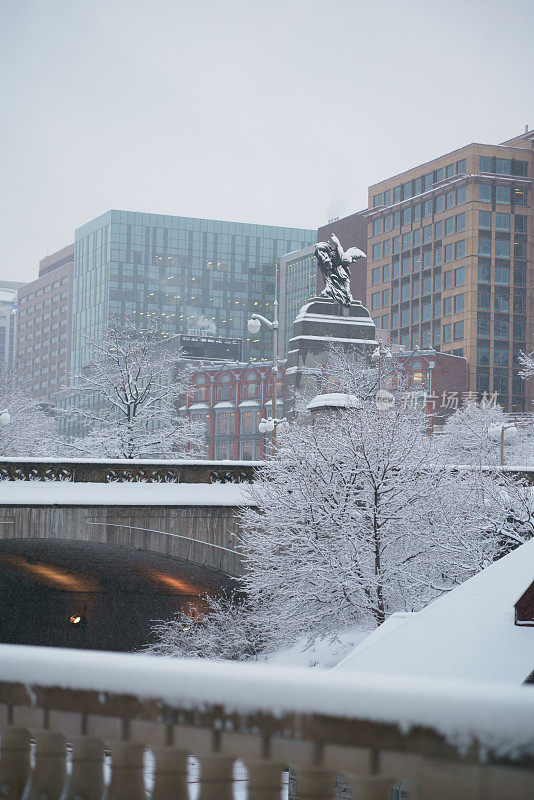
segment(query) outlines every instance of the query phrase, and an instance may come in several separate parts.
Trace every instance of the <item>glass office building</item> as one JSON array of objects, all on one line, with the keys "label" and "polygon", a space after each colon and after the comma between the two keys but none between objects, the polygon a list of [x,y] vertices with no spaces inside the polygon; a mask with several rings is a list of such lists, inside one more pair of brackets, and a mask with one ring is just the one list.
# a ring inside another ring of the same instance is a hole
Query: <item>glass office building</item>
[{"label": "glass office building", "polygon": [[243,360],[258,360],[271,357],[271,333],[264,328],[256,336],[248,333],[246,323],[252,311],[271,317],[273,310],[276,260],[284,254],[314,244],[317,232],[311,230],[112,210],[75,230],[72,349],[71,368],[78,372],[87,360],[89,339],[99,339],[103,327],[110,318],[126,319],[141,328],[155,315],[164,317],[163,335],[212,335],[243,338]]}]

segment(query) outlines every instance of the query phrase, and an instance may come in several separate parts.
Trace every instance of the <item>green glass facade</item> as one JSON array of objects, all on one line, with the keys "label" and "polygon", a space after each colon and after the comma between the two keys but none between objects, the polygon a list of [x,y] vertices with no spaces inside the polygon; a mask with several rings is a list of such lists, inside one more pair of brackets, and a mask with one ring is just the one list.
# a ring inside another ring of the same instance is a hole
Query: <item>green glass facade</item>
[{"label": "green glass facade", "polygon": [[311,230],[112,210],[75,230],[73,303],[72,370],[79,371],[87,360],[87,341],[99,338],[102,328],[110,318],[128,319],[142,328],[154,313],[165,318],[164,335],[198,332],[228,337],[243,337],[243,360],[272,358],[270,332],[262,328],[258,335],[249,335],[246,324],[251,312],[256,311],[271,317],[275,282],[275,262],[284,254],[315,243],[316,232]]}]

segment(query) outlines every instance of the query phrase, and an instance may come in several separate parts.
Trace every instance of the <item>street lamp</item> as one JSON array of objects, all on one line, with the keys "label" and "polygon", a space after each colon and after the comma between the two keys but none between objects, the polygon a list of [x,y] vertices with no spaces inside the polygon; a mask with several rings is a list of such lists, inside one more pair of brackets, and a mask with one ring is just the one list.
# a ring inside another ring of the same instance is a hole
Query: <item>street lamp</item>
[{"label": "street lamp", "polygon": [[392,355],[390,349],[384,345],[382,339],[379,339],[377,348],[373,352],[371,358],[374,360],[378,360],[378,391],[382,390],[381,389],[381,368],[382,358],[392,359]]},{"label": "street lamp", "polygon": [[7,409],[3,409],[5,410],[0,411],[0,425],[2,426],[6,426],[10,423],[11,419],[10,415]]},{"label": "street lamp", "polygon": [[257,429],[262,433],[270,432],[272,435],[272,448],[274,453],[276,441],[276,428],[283,420],[276,419],[277,403],[278,356],[278,311],[277,288],[277,278],[278,266],[276,263],[275,282],[275,288],[274,311],[272,322],[262,315],[257,313],[253,313],[247,323],[248,331],[253,334],[257,334],[260,330],[262,324],[272,331],[273,339],[272,391],[272,416],[266,420],[262,419]]},{"label": "street lamp", "polygon": [[493,425],[488,428],[488,435],[494,440],[500,440],[500,463],[502,467],[504,464],[504,442],[513,438],[517,433],[517,427],[512,423],[506,423],[504,424],[497,424]]}]

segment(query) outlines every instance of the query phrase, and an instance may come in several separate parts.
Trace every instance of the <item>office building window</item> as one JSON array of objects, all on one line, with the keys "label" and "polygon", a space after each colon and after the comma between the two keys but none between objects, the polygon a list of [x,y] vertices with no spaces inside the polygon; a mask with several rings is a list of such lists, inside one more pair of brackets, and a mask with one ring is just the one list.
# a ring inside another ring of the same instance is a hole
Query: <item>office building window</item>
[{"label": "office building window", "polygon": [[377,267],[372,269],[372,285],[376,285],[380,283],[381,282],[381,278],[382,270],[380,267]]},{"label": "office building window", "polygon": [[401,299],[402,301],[409,300],[410,298],[410,286],[409,281],[408,283],[404,283],[401,288]]},{"label": "office building window", "polygon": [[450,217],[445,220],[445,236],[449,236],[453,234],[454,232],[454,217]]},{"label": "office building window", "polygon": [[457,233],[465,231],[466,227],[466,213],[464,212],[455,216],[455,225]]},{"label": "office building window", "polygon": [[427,295],[431,293],[431,286],[432,280],[430,275],[423,277],[422,286],[422,294],[423,296]]},{"label": "office building window", "polygon": [[453,261],[454,259],[454,247],[452,243],[450,244],[445,245],[444,250],[444,259],[445,263],[449,263]]},{"label": "office building window", "polygon": [[477,302],[478,300],[477,306],[479,310],[487,311],[491,310],[491,294],[488,292],[478,292]]},{"label": "office building window", "polygon": [[402,235],[402,250],[403,252],[411,249],[411,233],[407,233]]},{"label": "office building window", "polygon": [[466,251],[466,239],[460,240],[455,243],[455,260],[460,259],[465,257]]},{"label": "office building window", "polygon": [[419,228],[413,231],[413,245],[414,247],[418,247],[421,243],[421,229]]},{"label": "office building window", "polygon": [[464,293],[457,295],[454,296],[454,313],[460,313],[464,311]]},{"label": "office building window", "polygon": [[393,190],[393,199],[394,203],[397,203],[401,201],[402,197],[402,187],[400,186],[396,186]]},{"label": "office building window", "polygon": [[419,307],[415,305],[412,309],[412,315],[411,313],[412,320],[412,324],[418,324],[419,322]]},{"label": "office building window", "polygon": [[380,259],[381,257],[381,251],[382,247],[381,243],[377,243],[372,246],[372,260],[376,261]]},{"label": "office building window", "polygon": [[424,202],[423,207],[423,218],[427,218],[432,216],[433,208],[433,204],[432,200],[428,200]]},{"label": "office building window", "polygon": [[491,239],[484,237],[479,237],[478,242],[478,254],[482,255],[491,256]]},{"label": "office building window", "polygon": [[494,323],[494,335],[496,339],[502,339],[507,340],[509,336],[509,320],[506,318],[496,317]]},{"label": "office building window", "polygon": [[388,264],[389,265],[384,265],[382,269],[382,282],[386,282],[390,280],[390,265]]},{"label": "office building window", "polygon": [[489,316],[479,316],[477,320],[477,336],[481,338],[489,338],[490,334],[491,324]]},{"label": "office building window", "polygon": [[477,365],[489,365],[490,361],[490,350],[489,345],[477,345]]},{"label": "office building window", "polygon": [[431,318],[431,302],[427,302],[422,304],[421,309],[421,322],[428,322]]},{"label": "office building window", "polygon": [[465,285],[465,267],[461,267],[454,270],[454,286],[460,286]]},{"label": "office building window", "polygon": [[450,324],[445,324],[443,327],[443,343],[450,343],[452,340],[452,324],[448,323]]},{"label": "office building window", "polygon": [[504,258],[508,259],[510,256],[510,242],[506,240],[496,239],[495,242],[495,258]]},{"label": "office building window", "polygon": [[393,219],[393,228],[396,229],[400,227],[401,221],[401,216],[400,211],[396,211],[398,212],[394,212]]},{"label": "office building window", "polygon": [[452,297],[447,297],[443,299],[443,316],[447,316],[452,315],[453,301]]},{"label": "office building window", "polygon": [[511,191],[509,187],[497,185],[495,191],[496,203],[509,205],[511,201]]},{"label": "office building window", "polygon": [[410,309],[408,308],[403,308],[405,309],[401,309],[400,321],[401,327],[405,327],[409,325],[410,315]]},{"label": "office building window", "polygon": [[517,215],[517,213],[514,217],[514,227],[516,232],[527,233],[527,215]]},{"label": "office building window", "polygon": [[456,163],[456,170],[457,174],[461,174],[463,175],[467,174],[467,166],[466,159],[462,159]]},{"label": "office building window", "polygon": [[443,211],[444,209],[444,199],[443,195],[440,195],[435,198],[434,205],[435,209],[435,213],[439,213]]},{"label": "office building window", "polygon": [[411,269],[411,260],[408,256],[408,258],[404,258],[402,259],[401,268],[401,272],[402,276],[405,276],[410,274]]},{"label": "office building window", "polygon": [[445,203],[446,209],[450,209],[454,207],[455,201],[455,195],[454,191],[450,191],[452,192],[447,192],[445,196]]},{"label": "office building window", "polygon": [[376,236],[382,234],[383,230],[383,220],[380,218],[373,221],[373,235]]},{"label": "office building window", "polygon": [[442,246],[438,246],[434,248],[434,265],[437,266],[441,266],[442,262]]},{"label": "office building window", "polygon": [[393,286],[391,292],[391,298],[392,304],[394,304],[398,303],[399,299],[399,287],[397,286]]},{"label": "office building window", "polygon": [[510,271],[509,267],[499,266],[495,266],[495,283],[501,285],[509,285],[510,281]]},{"label": "office building window", "polygon": [[383,198],[382,194],[378,194],[374,196],[373,201],[373,207],[377,207],[382,205],[383,203]]},{"label": "office building window", "polygon": [[491,202],[492,198],[492,188],[490,184],[479,184],[479,200],[485,202]]},{"label": "office building window", "polygon": [[509,355],[508,346],[503,346],[495,344],[494,347],[494,357],[493,362],[495,366],[508,366],[508,360]]},{"label": "office building window", "polygon": [[511,163],[510,159],[496,158],[495,163],[495,172],[498,174],[507,175],[511,175]]},{"label": "office building window", "polygon": [[430,225],[426,225],[428,226],[423,226],[422,231],[423,243],[430,243],[432,240],[432,226]]},{"label": "office building window", "polygon": [[419,297],[420,285],[419,279],[414,279],[413,283],[412,284],[412,297],[415,299]]},{"label": "office building window", "polygon": [[479,171],[482,172],[489,173],[493,172],[493,161],[492,157],[484,156],[479,157]]},{"label": "office building window", "polygon": [[446,178],[449,178],[454,176],[454,166],[453,164],[451,165],[447,165],[446,168]]},{"label": "office building window", "polygon": [[442,279],[441,272],[440,274],[436,274],[434,277],[434,292],[439,292],[441,291],[442,283]]},{"label": "office building window", "polygon": [[392,228],[392,216],[391,214],[384,216],[384,232],[389,232]]},{"label": "office building window", "polygon": [[372,301],[371,306],[373,311],[379,308],[380,308],[380,292],[374,292],[376,293],[372,293],[371,299]]},{"label": "office building window", "polygon": [[510,214],[506,213],[498,212],[495,215],[495,229],[498,231],[510,231]]},{"label": "office building window", "polygon": [[494,298],[494,304],[495,312],[509,313],[509,295],[500,294],[496,292]]},{"label": "office building window", "polygon": [[460,340],[464,338],[464,320],[454,323],[454,339],[455,341]]},{"label": "office building window", "polygon": [[489,211],[480,210],[478,213],[478,229],[485,229],[490,230],[492,221],[491,212]]},{"label": "office building window", "polygon": [[395,236],[392,241],[393,243],[392,248],[392,252],[395,254],[400,252],[400,238],[399,236]]},{"label": "office building window", "polygon": [[412,271],[415,273],[420,271],[421,267],[421,256],[419,251],[416,252],[414,251],[412,262]]},{"label": "office building window", "polygon": [[443,228],[443,224],[442,221],[440,221],[435,223],[434,228],[434,238],[439,241],[442,237]]},{"label": "office building window", "polygon": [[444,289],[448,289],[452,288],[453,284],[453,270],[449,270],[443,273],[443,287]]},{"label": "office building window", "polygon": [[384,192],[383,199],[383,205],[387,207],[391,205],[391,190],[387,190]]},{"label": "office building window", "polygon": [[390,293],[389,289],[387,289],[382,291],[382,307],[388,307],[389,305],[389,299]]}]

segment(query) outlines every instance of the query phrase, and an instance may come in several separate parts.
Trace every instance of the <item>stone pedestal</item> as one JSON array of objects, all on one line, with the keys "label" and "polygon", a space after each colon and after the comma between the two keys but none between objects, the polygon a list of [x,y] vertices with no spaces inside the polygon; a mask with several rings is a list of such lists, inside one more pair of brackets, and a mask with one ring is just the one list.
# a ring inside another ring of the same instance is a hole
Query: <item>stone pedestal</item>
[{"label": "stone pedestal", "polygon": [[293,324],[293,335],[289,342],[284,391],[284,416],[291,416],[294,412],[295,398],[296,394],[312,397],[320,390],[320,370],[327,360],[331,346],[340,346],[363,357],[369,356],[377,346],[375,335],[375,324],[366,308],[359,302],[355,302],[348,308],[328,298],[314,297],[303,306]]}]

